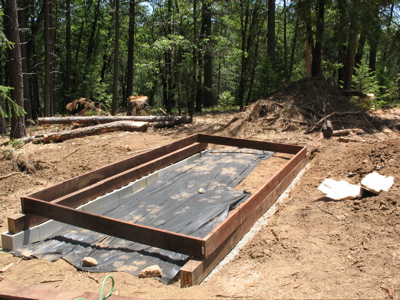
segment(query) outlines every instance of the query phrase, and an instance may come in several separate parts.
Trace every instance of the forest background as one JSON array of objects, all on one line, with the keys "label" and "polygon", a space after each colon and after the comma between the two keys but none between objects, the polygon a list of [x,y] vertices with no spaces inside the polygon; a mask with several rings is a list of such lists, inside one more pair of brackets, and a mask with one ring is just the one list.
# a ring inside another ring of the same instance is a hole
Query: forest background
[{"label": "forest background", "polygon": [[152,108],[162,107],[167,113],[192,114],[213,108],[226,109],[235,106],[240,109],[256,100],[265,98],[280,90],[285,84],[305,77],[322,76],[340,89],[374,93],[375,100],[363,104],[367,108],[398,102],[400,97],[400,1],[366,0],[299,0],[295,1],[257,0],[124,0],[1,0],[0,55],[0,133],[6,133],[6,121],[11,120],[10,138],[25,137],[25,121],[66,113],[65,105],[73,100],[83,97],[103,104],[112,115],[123,112],[130,95],[147,95]]}]

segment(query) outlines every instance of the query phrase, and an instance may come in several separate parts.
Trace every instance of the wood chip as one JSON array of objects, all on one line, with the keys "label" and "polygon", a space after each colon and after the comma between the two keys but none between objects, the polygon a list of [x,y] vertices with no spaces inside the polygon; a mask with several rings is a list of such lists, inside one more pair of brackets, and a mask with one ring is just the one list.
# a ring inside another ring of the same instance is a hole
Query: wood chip
[{"label": "wood chip", "polygon": [[13,265],[13,263],[11,263],[1,269],[0,272],[1,273],[3,273]]}]

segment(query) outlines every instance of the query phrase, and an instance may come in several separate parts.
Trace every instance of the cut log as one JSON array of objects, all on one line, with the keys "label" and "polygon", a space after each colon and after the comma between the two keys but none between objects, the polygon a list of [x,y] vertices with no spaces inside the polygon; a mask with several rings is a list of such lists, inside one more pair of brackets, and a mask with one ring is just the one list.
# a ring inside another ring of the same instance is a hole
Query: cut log
[{"label": "cut log", "polygon": [[350,134],[350,133],[354,133],[355,134],[360,135],[364,133],[364,130],[360,129],[344,129],[342,130],[334,130],[332,134],[332,136],[346,136]]},{"label": "cut log", "polygon": [[169,122],[173,121],[177,124],[186,123],[191,123],[193,119],[189,116],[176,116],[178,117],[170,116],[90,116],[86,117],[82,116],[76,116],[74,117],[52,117],[38,118],[38,124],[69,124],[73,123],[84,124],[101,124],[113,122],[118,121],[127,121],[150,122]]},{"label": "cut log", "polygon": [[57,132],[49,133],[45,135],[29,137],[22,139],[25,142],[41,143],[60,142],[70,139],[103,133],[117,131],[146,131],[148,124],[144,122],[118,121],[114,122],[86,127],[73,130],[68,130]]},{"label": "cut log", "polygon": [[330,139],[333,133],[333,127],[331,121],[330,121],[326,119],[325,120],[321,130],[325,139]]}]

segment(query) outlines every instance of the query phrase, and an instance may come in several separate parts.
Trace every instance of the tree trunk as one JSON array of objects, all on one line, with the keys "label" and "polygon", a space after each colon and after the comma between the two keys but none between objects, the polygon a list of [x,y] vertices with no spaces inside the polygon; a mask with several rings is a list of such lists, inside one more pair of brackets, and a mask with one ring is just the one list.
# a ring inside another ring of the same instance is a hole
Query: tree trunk
[{"label": "tree trunk", "polygon": [[[173,87],[174,83],[173,76],[173,59],[172,61],[173,54],[172,50],[168,48],[165,52],[166,85],[165,104],[167,113],[171,114],[172,113],[174,93],[173,92]],[[173,29],[172,25],[174,21],[173,18],[173,0],[167,0],[167,18],[166,35],[168,36],[173,34]]]},{"label": "tree trunk", "polygon": [[307,77],[312,77],[312,65],[311,56],[313,51],[312,49],[313,45],[312,24],[311,2],[311,0],[306,0],[305,2],[306,8],[305,6],[306,12],[305,10],[306,17],[305,22],[306,20],[306,73]]},{"label": "tree trunk", "polygon": [[292,76],[294,64],[294,60],[296,51],[297,40],[299,35],[300,28],[299,23],[300,19],[297,15],[296,20],[295,32],[293,36],[292,43],[289,66],[289,68],[286,80],[289,82]]},{"label": "tree trunk", "polygon": [[53,67],[52,48],[52,0],[44,0],[45,16],[45,25],[44,29],[45,33],[45,73],[44,96],[44,116],[48,117],[53,115],[52,109],[53,105],[53,90],[52,69]]},{"label": "tree trunk", "polygon": [[[193,68],[192,73],[192,87],[191,92],[190,99],[188,102],[188,111],[191,118],[194,114],[195,104],[196,98],[197,92],[196,94],[197,88],[197,60],[198,54],[196,48],[197,47],[193,47],[192,54],[192,64]],[[194,0],[193,3],[193,45],[197,45],[197,0]]]},{"label": "tree trunk", "polygon": [[150,122],[168,122],[172,121],[177,124],[192,123],[192,117],[182,116],[127,116],[75,116],[73,117],[58,117],[38,118],[38,124],[86,124],[101,124],[113,122],[118,121],[127,121]]},{"label": "tree trunk", "polygon": [[114,62],[113,83],[113,89],[112,110],[112,115],[115,115],[117,110],[118,98],[118,83],[119,67],[118,62],[119,64],[119,46],[120,26],[119,13],[120,5],[119,0],[115,0],[115,30],[114,51]]},{"label": "tree trunk", "polygon": [[[357,24],[358,20],[357,12],[354,16],[352,16],[350,25],[347,45],[346,62],[344,67],[344,71],[343,90],[351,90],[352,86],[352,77],[354,69],[355,53],[356,53],[357,43],[358,28]],[[356,5],[360,0],[354,0],[352,5]]]},{"label": "tree trunk", "polygon": [[284,13],[283,19],[284,17],[283,24],[283,38],[284,56],[284,63],[285,79],[289,78],[288,77],[288,56],[287,37],[287,9],[286,0],[284,0],[283,3],[283,15]]},{"label": "tree trunk", "polygon": [[[133,95],[133,85],[134,63],[134,51],[135,43],[134,45],[135,37],[135,16],[136,0],[130,0],[129,28],[128,47],[128,51],[127,74],[127,79],[126,96],[128,97]],[[124,99],[124,103],[125,103],[127,99]]]},{"label": "tree trunk", "polygon": [[203,40],[204,49],[203,58],[203,105],[206,107],[210,107],[214,105],[213,90],[213,83],[212,68],[213,62],[211,52],[211,42],[205,42],[211,40],[212,28],[211,0],[202,0],[202,18],[201,37]]},{"label": "tree trunk", "polygon": [[268,3],[268,27],[267,40],[268,54],[270,61],[273,66],[275,65],[275,50],[276,46],[275,25],[275,9],[276,5],[275,0],[269,0]]},{"label": "tree trunk", "polygon": [[[32,111],[31,106],[30,93],[28,75],[28,71],[27,48],[27,40],[26,36],[27,36],[26,30],[22,30],[20,33],[21,50],[22,64],[23,79],[24,93],[24,107],[27,114],[26,115],[27,118],[32,119]],[[26,28],[26,24],[25,19],[26,21],[25,10],[25,0],[19,0],[18,3],[21,8],[19,15],[19,24],[21,28]]]},{"label": "tree trunk", "polygon": [[324,33],[324,29],[325,21],[324,23],[325,7],[325,1],[327,0],[318,0],[316,9],[318,14],[316,22],[316,37],[315,46],[313,50],[312,61],[312,76],[318,76],[322,74],[321,65],[322,57],[323,39]]},{"label": "tree trunk", "polygon": [[48,135],[29,137],[25,138],[24,141],[31,141],[35,143],[40,143],[61,142],[65,140],[87,136],[91,135],[100,134],[117,131],[147,131],[147,123],[142,122],[122,121],[116,121],[109,123],[80,128],[72,130],[68,130],[57,132],[46,134]]},{"label": "tree trunk", "polygon": [[361,66],[362,62],[362,58],[364,53],[364,48],[366,40],[366,35],[364,32],[362,35],[361,33],[358,43],[357,50],[355,54],[354,66],[358,67]]},{"label": "tree trunk", "polygon": [[[395,7],[395,3],[392,3],[390,10],[389,18],[388,18],[386,26],[386,32],[389,36],[390,35],[391,29],[391,25],[393,20],[393,16]],[[384,51],[383,52],[381,60],[380,58],[380,63],[383,69],[386,65],[387,57],[388,55],[386,47]],[[381,84],[383,84],[382,79],[381,80]],[[376,45],[375,48],[376,50]],[[375,61],[374,63],[376,63]]]},{"label": "tree trunk", "polygon": [[375,43],[370,43],[369,58],[369,68],[371,72],[375,72],[376,70],[377,46],[377,44]]},{"label": "tree trunk", "polygon": [[[24,106],[23,85],[22,61],[21,54],[19,30],[17,6],[15,0],[7,0],[1,4],[3,4],[5,18],[5,32],[7,39],[14,44],[11,48],[7,49],[10,79],[9,80],[10,84],[13,89],[11,92],[12,101],[13,99],[23,110]],[[26,133],[24,121],[24,116],[16,116],[14,110],[11,121],[11,127],[10,138],[13,139],[25,137]]]},{"label": "tree trunk", "polygon": [[247,36],[248,32],[248,26],[250,15],[248,2],[245,8],[243,4],[243,0],[240,0],[240,18],[241,40],[241,51],[242,49],[241,58],[241,67],[239,83],[238,96],[239,105],[241,110],[243,109],[244,98],[247,74],[248,58],[248,53],[246,53],[247,47],[247,39],[251,39]]},{"label": "tree trunk", "polygon": [[97,0],[97,4],[95,8],[94,15],[94,20],[91,20],[91,29],[90,31],[88,45],[86,53],[86,59],[87,69],[89,70],[91,69],[90,65],[92,62],[93,53],[95,52],[96,48],[96,33],[100,16],[100,6],[102,1],[101,0]]},{"label": "tree trunk", "polygon": [[72,62],[71,41],[71,0],[66,0],[66,61],[65,78],[64,89],[65,93],[64,104],[66,105],[69,101],[71,96],[72,82]]}]

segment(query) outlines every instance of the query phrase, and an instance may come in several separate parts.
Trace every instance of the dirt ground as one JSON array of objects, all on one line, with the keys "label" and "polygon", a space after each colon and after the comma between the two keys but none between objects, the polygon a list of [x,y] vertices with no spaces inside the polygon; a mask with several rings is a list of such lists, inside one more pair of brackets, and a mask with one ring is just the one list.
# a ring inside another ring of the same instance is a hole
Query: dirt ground
[{"label": "dirt ground", "polygon": [[[400,117],[400,109],[374,112],[384,125],[387,120],[396,126],[382,126],[364,134],[322,139],[318,131],[307,135],[302,127],[283,132],[277,124],[271,126],[270,116],[264,116],[264,125],[251,126],[253,121],[241,113],[208,114],[195,117],[193,123],[162,129],[150,129],[146,132],[116,132],[48,144],[27,144],[18,149],[8,146],[0,147],[0,217],[4,222],[0,224],[0,232],[7,231],[6,217],[21,211],[19,197],[55,184],[72,177],[137,154],[137,151],[163,145],[197,132],[236,136],[259,140],[307,145],[311,157],[306,171],[271,218],[239,252],[232,260],[224,265],[202,285],[181,289],[178,282],[166,286],[154,279],[140,279],[133,275],[122,273],[113,273],[116,289],[115,294],[134,297],[154,299],[234,299],[238,298],[249,299],[400,299],[400,134],[397,128]],[[61,259],[53,263],[36,259],[23,260],[0,250],[0,269],[12,263],[11,267],[1,274],[7,280],[33,284],[42,284],[60,288],[98,292],[105,274],[81,272]],[[334,201],[324,197],[317,187],[326,177],[358,184],[364,176],[373,171],[395,177],[395,184],[389,191],[355,200]],[[252,190],[269,176],[268,171],[259,167],[241,185]],[[17,166],[18,156],[30,162],[36,171],[32,174],[20,171]],[[285,161],[285,156],[278,153],[272,162],[275,168],[279,168]],[[56,127],[47,128],[31,127],[32,132],[54,131]],[[242,129],[235,125],[239,119],[242,123]],[[4,136],[0,142],[8,140]]]}]

